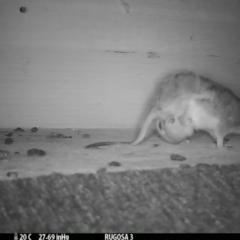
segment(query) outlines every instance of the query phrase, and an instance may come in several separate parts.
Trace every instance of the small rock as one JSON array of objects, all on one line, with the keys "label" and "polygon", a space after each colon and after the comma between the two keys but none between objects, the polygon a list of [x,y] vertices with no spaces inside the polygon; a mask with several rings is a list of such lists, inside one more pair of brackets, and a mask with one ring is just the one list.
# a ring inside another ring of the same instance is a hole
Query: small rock
[{"label": "small rock", "polygon": [[46,152],[42,150],[38,149],[30,149],[30,151],[29,149],[27,153],[28,155],[29,156],[42,156],[46,155]]},{"label": "small rock", "polygon": [[158,147],[160,145],[158,144],[153,144],[153,147]]},{"label": "small rock", "polygon": [[13,133],[9,133],[4,136],[10,137],[14,134]]},{"label": "small rock", "polygon": [[18,154],[20,153],[16,151],[15,153],[14,151],[14,154]]},{"label": "small rock", "polygon": [[7,174],[7,177],[14,178],[18,178],[18,173],[15,171],[9,171],[11,172],[7,172],[6,176]]},{"label": "small rock", "polygon": [[116,161],[113,161],[109,163],[109,166],[117,166],[115,167],[121,166],[121,163],[120,163]]},{"label": "small rock", "polygon": [[25,131],[21,128],[19,127],[14,130],[15,131],[19,131],[23,132]]},{"label": "small rock", "polygon": [[178,154],[172,154],[170,158],[172,159],[170,160],[179,161],[183,161],[187,159],[185,157]]},{"label": "small rock", "polygon": [[39,130],[37,129],[39,128],[35,127],[31,129],[31,132],[37,132]]},{"label": "small rock", "polygon": [[14,142],[12,138],[6,138],[5,140],[5,144],[9,145],[13,143]]},{"label": "small rock", "polygon": [[85,138],[89,138],[91,136],[88,134],[83,134],[82,137]]},{"label": "small rock", "polygon": [[27,7],[20,7],[19,11],[22,13],[26,13],[27,9]]}]

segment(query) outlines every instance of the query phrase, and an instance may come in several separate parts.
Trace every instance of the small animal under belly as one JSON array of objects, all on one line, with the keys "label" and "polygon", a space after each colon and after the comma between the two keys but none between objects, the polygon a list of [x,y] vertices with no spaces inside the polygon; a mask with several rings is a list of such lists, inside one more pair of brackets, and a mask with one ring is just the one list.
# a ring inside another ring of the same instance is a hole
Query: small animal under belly
[{"label": "small animal under belly", "polygon": [[164,141],[173,144],[178,144],[185,140],[191,136],[192,136],[194,132],[194,128],[191,119],[188,119],[183,123],[180,122],[177,117],[172,116],[174,115],[169,115],[166,120],[162,121],[157,121],[156,124],[156,128],[159,134]]}]

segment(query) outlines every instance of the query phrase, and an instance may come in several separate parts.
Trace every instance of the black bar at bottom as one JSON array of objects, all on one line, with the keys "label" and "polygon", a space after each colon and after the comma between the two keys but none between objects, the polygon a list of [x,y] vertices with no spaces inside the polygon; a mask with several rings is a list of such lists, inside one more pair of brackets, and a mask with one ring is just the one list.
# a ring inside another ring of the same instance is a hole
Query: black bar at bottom
[{"label": "black bar at bottom", "polygon": [[[40,233],[36,234],[36,233],[32,234],[28,233],[12,233],[6,234],[0,233],[0,237],[1,239],[22,240],[68,240],[81,239],[82,240],[92,238],[90,239],[105,240],[131,240],[146,239],[146,237],[148,237],[152,239],[160,239],[158,238],[164,235],[172,235],[170,234],[160,234],[154,233],[155,234],[148,233],[150,234],[142,233],[133,234],[129,233],[125,234],[121,233],[114,233],[98,234],[100,233],[93,234],[89,233],[81,234],[73,233],[69,234],[61,233]],[[187,236],[191,237],[191,239],[193,234],[180,234],[183,235]],[[235,235],[239,238],[238,234],[231,234],[231,236]],[[214,234],[216,235],[221,236],[221,234]],[[174,235],[179,235],[177,234],[171,234]],[[207,233],[203,235],[208,235]]]}]

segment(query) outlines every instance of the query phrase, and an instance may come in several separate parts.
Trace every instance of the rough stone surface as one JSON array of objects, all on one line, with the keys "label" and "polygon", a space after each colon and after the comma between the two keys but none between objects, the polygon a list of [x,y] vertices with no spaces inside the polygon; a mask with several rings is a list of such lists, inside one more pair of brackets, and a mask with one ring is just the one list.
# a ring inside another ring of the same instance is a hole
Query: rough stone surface
[{"label": "rough stone surface", "polygon": [[126,232],[189,233],[193,232],[206,233],[227,233],[240,232],[240,165],[215,165],[199,164],[194,167],[169,168],[158,170],[152,170],[117,172],[105,172],[101,174],[74,174],[70,175],[56,174],[32,178],[5,180],[0,181],[0,232],[93,232]]}]

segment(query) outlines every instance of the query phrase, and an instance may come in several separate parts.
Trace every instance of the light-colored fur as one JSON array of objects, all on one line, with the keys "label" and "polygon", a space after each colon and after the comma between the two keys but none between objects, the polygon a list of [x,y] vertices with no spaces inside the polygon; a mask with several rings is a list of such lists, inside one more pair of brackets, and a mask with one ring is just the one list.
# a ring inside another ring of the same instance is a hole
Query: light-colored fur
[{"label": "light-colored fur", "polygon": [[191,119],[188,119],[184,120],[184,123],[182,123],[176,118],[172,115],[169,115],[166,120],[162,121],[157,121],[156,124],[156,128],[159,134],[164,141],[173,144],[178,144],[185,140],[189,137],[193,135],[194,131],[194,128]]},{"label": "light-colored fur", "polygon": [[[181,71],[166,78],[161,84],[156,97],[153,108],[147,117],[136,140],[131,144],[137,145],[144,139],[153,120],[157,120],[160,122],[164,122],[170,115],[174,116],[175,121],[173,125],[169,124],[163,126],[164,129],[159,131],[169,140],[174,142],[179,139],[184,139],[186,135],[192,131],[191,127],[196,130],[204,130],[208,132],[216,139],[218,148],[223,148],[223,139],[227,134],[234,133],[240,133],[240,99],[236,96],[227,88],[218,83],[189,71]],[[181,125],[186,126],[181,130]],[[169,130],[171,125],[174,130]],[[190,126],[188,120],[190,119]]]}]

